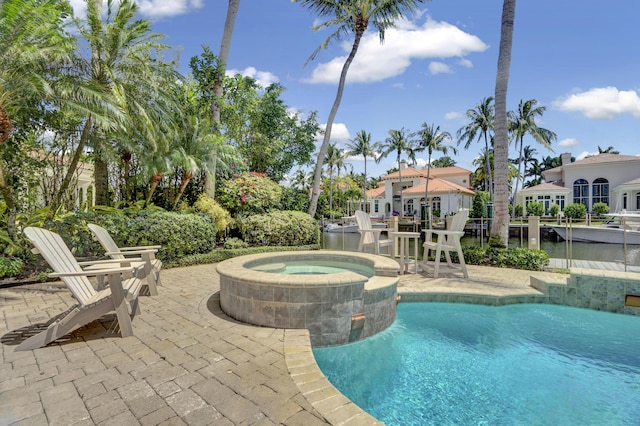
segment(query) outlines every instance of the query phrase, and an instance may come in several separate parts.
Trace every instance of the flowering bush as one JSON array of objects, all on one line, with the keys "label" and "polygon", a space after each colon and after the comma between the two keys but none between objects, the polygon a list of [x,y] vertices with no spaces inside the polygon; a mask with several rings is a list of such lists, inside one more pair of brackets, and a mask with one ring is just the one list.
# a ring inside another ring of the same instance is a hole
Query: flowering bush
[{"label": "flowering bush", "polygon": [[236,175],[231,179],[224,181],[219,188],[219,192],[216,200],[233,215],[239,214],[245,215],[265,213],[271,209],[280,205],[282,193],[282,187],[268,178],[264,173],[249,172]]}]

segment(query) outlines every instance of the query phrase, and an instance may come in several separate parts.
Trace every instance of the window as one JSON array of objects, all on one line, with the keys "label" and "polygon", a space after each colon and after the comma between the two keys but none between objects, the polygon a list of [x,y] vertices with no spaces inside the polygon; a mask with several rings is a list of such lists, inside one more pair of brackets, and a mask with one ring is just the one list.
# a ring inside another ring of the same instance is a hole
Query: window
[{"label": "window", "polygon": [[592,188],[592,200],[593,204],[600,202],[604,203],[609,205],[609,184],[607,179],[602,178],[598,178],[593,181]]},{"label": "window", "polygon": [[441,198],[439,197],[433,197],[432,200],[432,208],[434,212],[437,211],[441,211]]},{"label": "window", "polygon": [[584,179],[579,179],[573,182],[573,203],[577,203],[585,205],[585,207],[588,207],[589,195],[589,186],[588,182]]},{"label": "window", "polygon": [[562,211],[564,210],[565,202],[565,196],[563,195],[556,195],[555,198],[555,205],[556,203],[559,207],[561,212]]},{"label": "window", "polygon": [[639,210],[640,210],[640,193],[639,193],[637,194],[636,195],[636,208],[634,209]]},{"label": "window", "polygon": [[539,196],[537,197],[537,201],[542,203],[544,208],[544,214],[548,216],[549,210],[549,208],[551,204],[551,196],[549,195],[545,195],[543,196]]},{"label": "window", "polygon": [[405,214],[406,216],[410,216],[413,215],[414,209],[414,200],[412,199],[410,199],[406,201],[405,206]]},{"label": "window", "polygon": [[373,203],[373,211],[374,213],[378,213],[380,210],[380,200],[374,200]]}]

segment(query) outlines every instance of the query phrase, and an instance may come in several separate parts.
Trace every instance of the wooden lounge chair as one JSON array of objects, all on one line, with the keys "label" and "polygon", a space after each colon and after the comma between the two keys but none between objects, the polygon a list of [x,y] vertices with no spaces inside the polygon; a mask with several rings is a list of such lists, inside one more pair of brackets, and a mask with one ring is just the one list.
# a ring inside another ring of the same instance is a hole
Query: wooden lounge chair
[{"label": "wooden lounge chair", "polygon": [[394,253],[394,243],[393,239],[380,239],[380,233],[384,231],[388,231],[391,229],[385,228],[374,228],[372,225],[370,216],[365,212],[358,209],[355,213],[356,220],[358,225],[358,231],[360,235],[358,250],[364,252],[367,248],[371,248],[374,254],[380,254],[380,247],[387,247],[388,254],[393,257]]},{"label": "wooden lounge chair", "polygon": [[[44,229],[33,227],[28,227],[23,231],[54,271],[50,276],[61,278],[72,293],[78,304],[69,311],[61,318],[51,323],[48,328],[37,334],[30,337],[16,347],[16,351],[35,349],[46,345],[68,334],[74,330],[95,320],[110,312],[115,312],[122,337],[133,336],[132,319],[139,310],[137,299],[143,281],[133,276],[135,266],[126,266],[104,269],[83,270],[63,240],[58,234]],[[90,276],[107,277],[108,287],[97,292],[88,278]],[[111,266],[116,262],[109,260]],[[131,263],[128,259],[124,264]]]},{"label": "wooden lounge chair", "polygon": [[148,286],[150,295],[153,296],[157,295],[157,286],[160,285],[160,272],[162,265],[162,261],[156,258],[155,254],[161,247],[160,245],[135,247],[118,247],[108,231],[98,225],[90,223],[88,226],[102,246],[106,250],[105,254],[115,260],[123,260],[128,257],[136,255],[141,256],[145,264],[143,273],[139,277],[143,279],[146,278],[146,282]]},{"label": "wooden lounge chair", "polygon": [[[433,269],[433,274],[434,278],[438,278],[440,267],[441,252],[444,252],[448,268],[460,269],[464,277],[468,279],[468,274],[460,242],[461,239],[464,234],[464,229],[469,214],[468,210],[461,210],[454,215],[449,229],[445,230],[435,230],[429,229],[425,231],[425,236],[423,261],[420,265],[421,269],[426,270]],[[457,253],[459,261],[459,265],[454,265],[451,260],[450,253],[453,251]],[[435,260],[432,265],[427,259],[431,250],[435,251]],[[433,233],[437,236],[436,241],[433,241]]]}]

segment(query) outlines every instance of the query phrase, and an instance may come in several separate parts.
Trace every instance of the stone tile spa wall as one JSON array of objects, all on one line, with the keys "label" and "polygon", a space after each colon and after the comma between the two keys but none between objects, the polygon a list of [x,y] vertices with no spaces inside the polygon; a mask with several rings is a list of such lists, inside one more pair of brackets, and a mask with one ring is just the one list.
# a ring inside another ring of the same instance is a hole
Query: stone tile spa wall
[{"label": "stone tile spa wall", "polygon": [[[227,260],[219,264],[217,269],[220,275],[220,300],[223,311],[237,320],[248,323],[277,328],[308,329],[314,346],[337,345],[364,338],[386,329],[395,320],[398,276],[398,264],[389,258],[359,253],[313,251],[270,254],[249,255]],[[349,271],[335,273],[291,275],[252,270],[250,266],[267,262],[274,264],[291,260],[307,262],[335,262],[369,265],[376,274],[370,277]]]}]

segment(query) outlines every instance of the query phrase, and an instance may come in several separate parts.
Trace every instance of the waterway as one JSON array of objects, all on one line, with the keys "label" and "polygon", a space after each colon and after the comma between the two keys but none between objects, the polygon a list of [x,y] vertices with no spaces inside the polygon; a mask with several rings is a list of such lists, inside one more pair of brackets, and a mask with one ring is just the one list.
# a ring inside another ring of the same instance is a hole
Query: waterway
[{"label": "waterway", "polygon": [[[541,243],[541,249],[547,252],[551,258],[585,260],[624,263],[625,254],[623,245],[615,244],[575,242],[569,247],[565,241],[543,241]],[[334,250],[357,251],[359,237],[359,233],[322,233],[322,245],[324,249]],[[640,245],[628,245],[626,256],[628,265],[640,266]],[[461,242],[462,245],[486,246],[487,242],[478,237],[464,236]],[[509,247],[527,246],[527,240],[519,238],[515,237],[509,239]],[[381,238],[387,237],[383,234]]]}]

